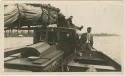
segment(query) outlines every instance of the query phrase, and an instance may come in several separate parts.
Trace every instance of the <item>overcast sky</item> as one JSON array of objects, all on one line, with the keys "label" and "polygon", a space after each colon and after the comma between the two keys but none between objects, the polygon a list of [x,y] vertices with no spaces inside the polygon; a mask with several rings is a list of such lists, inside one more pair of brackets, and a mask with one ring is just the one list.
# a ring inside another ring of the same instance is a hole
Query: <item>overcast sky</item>
[{"label": "overcast sky", "polygon": [[93,28],[93,32],[96,33],[102,33],[100,32],[109,33],[115,33],[120,34],[122,30],[123,27],[122,22],[123,12],[122,3],[118,1],[111,2],[109,1],[88,1],[90,2],[84,1],[69,1],[71,2],[67,1],[64,2],[60,1],[52,1],[50,2],[44,2],[46,3],[50,3],[50,4],[59,8],[60,8],[62,13],[67,17],[71,16],[70,15],[74,16],[73,21],[73,23],[77,25],[78,26],[84,25],[82,26],[84,26],[84,30],[83,28],[82,32],[85,32],[87,27],[89,26]]}]

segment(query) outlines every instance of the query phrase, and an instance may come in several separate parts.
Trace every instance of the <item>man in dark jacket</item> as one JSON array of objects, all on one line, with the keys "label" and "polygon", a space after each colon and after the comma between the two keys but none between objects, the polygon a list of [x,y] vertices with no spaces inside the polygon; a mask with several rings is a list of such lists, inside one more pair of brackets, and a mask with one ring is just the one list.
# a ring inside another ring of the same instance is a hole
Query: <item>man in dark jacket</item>
[{"label": "man in dark jacket", "polygon": [[93,35],[91,33],[91,29],[92,31],[91,27],[88,27],[87,29],[87,33],[83,33],[81,36],[80,41],[81,50],[84,51],[92,51],[93,47]]}]

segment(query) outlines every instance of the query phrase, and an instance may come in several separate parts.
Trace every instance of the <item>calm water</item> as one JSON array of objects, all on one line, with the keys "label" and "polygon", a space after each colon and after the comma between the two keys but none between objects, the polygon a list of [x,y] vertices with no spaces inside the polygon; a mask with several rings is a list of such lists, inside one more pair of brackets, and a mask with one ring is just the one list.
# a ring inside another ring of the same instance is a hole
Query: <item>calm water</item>
[{"label": "calm water", "polygon": [[121,41],[121,37],[119,36],[113,36],[111,37],[95,37],[94,40],[94,46],[97,50],[101,51],[110,57],[117,62],[121,64],[121,58],[122,60],[121,56],[123,51],[123,46]]},{"label": "calm water", "polygon": [[[101,51],[107,55],[111,57],[111,58],[119,63],[121,63],[121,53],[123,50],[122,51],[122,46],[120,36],[113,36],[111,37],[94,37],[94,46],[97,50]],[[5,38],[5,48],[4,46],[5,50],[7,48],[11,48],[15,47],[22,46],[30,44],[34,43],[33,42],[33,38],[31,37],[7,37],[9,38]]]}]

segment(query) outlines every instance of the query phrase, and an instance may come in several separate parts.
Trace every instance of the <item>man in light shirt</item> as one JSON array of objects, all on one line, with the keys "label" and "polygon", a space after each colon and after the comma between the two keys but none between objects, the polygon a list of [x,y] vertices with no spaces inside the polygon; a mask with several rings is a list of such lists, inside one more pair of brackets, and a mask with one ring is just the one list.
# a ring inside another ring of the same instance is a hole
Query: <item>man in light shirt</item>
[{"label": "man in light shirt", "polygon": [[93,47],[93,35],[91,33],[92,28],[90,27],[87,28],[87,33],[83,33],[81,36],[80,41],[81,50],[84,51],[92,51]]}]

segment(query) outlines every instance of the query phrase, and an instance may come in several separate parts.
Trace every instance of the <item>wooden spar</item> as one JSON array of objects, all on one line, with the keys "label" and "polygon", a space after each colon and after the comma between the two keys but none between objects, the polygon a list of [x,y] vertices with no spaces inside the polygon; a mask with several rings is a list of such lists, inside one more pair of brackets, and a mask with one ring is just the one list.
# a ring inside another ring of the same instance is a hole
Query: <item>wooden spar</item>
[{"label": "wooden spar", "polygon": [[10,28],[8,31],[8,35],[12,34],[10,32]]},{"label": "wooden spar", "polygon": [[[39,28],[36,26],[28,28],[26,27],[22,27],[18,29],[23,30],[28,30],[29,29],[30,30],[39,29],[37,30],[44,29],[46,28]],[[67,30],[65,29],[70,30],[74,30],[74,28],[61,27],[54,27],[54,29],[62,29]],[[17,29],[17,27],[12,28],[15,29]],[[6,30],[10,30],[8,29],[3,29]],[[53,27],[50,27],[47,29],[51,28]]]},{"label": "wooden spar", "polygon": [[18,36],[18,31],[20,27],[20,18],[19,20],[20,16],[20,12],[18,4],[17,5],[19,15],[18,18],[19,16],[18,21],[18,25],[19,23],[17,30],[17,34]]}]

